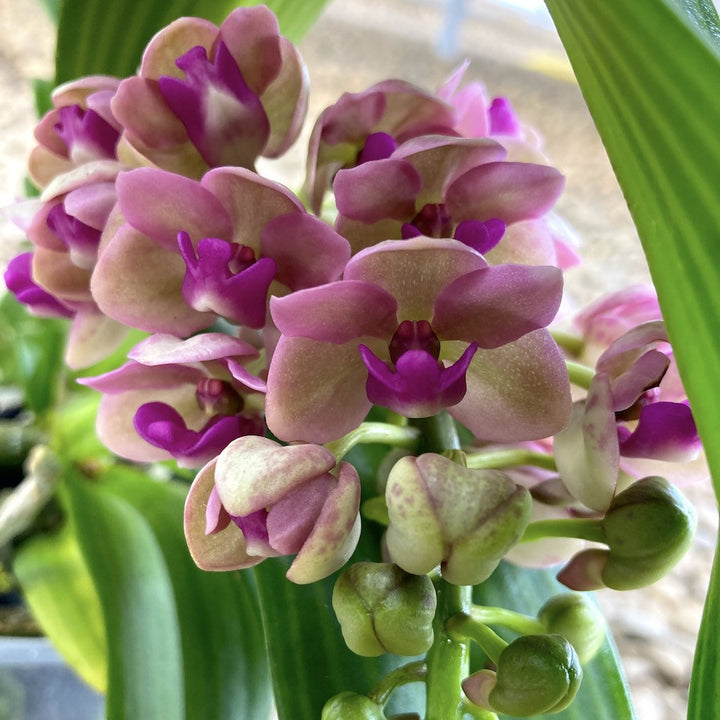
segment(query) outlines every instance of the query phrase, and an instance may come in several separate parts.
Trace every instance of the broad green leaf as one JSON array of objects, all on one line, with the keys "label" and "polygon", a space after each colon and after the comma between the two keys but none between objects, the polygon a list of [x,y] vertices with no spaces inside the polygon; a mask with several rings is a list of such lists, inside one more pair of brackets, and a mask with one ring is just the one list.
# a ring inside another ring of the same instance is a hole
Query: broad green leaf
[{"label": "broad green leaf", "polygon": [[152,531],[165,560],[173,589],[181,640],[185,683],[185,717],[189,720],[243,720],[248,717],[262,720],[270,714],[271,691],[260,611],[252,573],[208,573],[197,568],[189,555],[183,533],[183,511],[187,486],[179,483],[153,481],[132,467],[118,465],[102,475],[103,487],[142,514]]},{"label": "broad green leaf", "polygon": [[63,320],[52,318],[41,318],[30,315],[24,306],[17,302],[10,293],[5,293],[0,300],[0,383],[13,384],[23,388],[27,407],[37,413],[41,413],[49,408],[57,398],[64,369],[63,356],[67,323]]},{"label": "broad green leaf", "polygon": [[[56,84],[90,74],[106,74],[124,77],[135,73],[144,48],[153,35],[163,27],[181,16],[199,16],[218,23],[237,6],[260,4],[256,2],[239,2],[232,0],[166,0],[162,2],[140,2],[134,0],[63,0],[60,14],[56,60]],[[278,15],[282,33],[294,41],[299,40],[319,14],[328,0],[267,0],[266,4]]]},{"label": "broad green leaf", "polygon": [[107,681],[107,650],[101,609],[98,597],[72,530],[66,525],[58,533],[34,535],[21,544],[14,554],[13,571],[23,589],[23,594],[33,614],[58,651],[80,676],[90,685],[100,692],[105,692]]},{"label": "broad green leaf", "polygon": [[[720,446],[716,441],[720,427],[720,404],[716,398],[720,380],[720,245],[717,241],[720,224],[720,203],[716,200],[720,162],[720,107],[716,99],[720,82],[719,25],[716,13],[707,0],[632,2],[625,0],[546,0],[628,203],[643,244],[682,377],[705,448],[716,491],[720,497]],[[716,561],[697,650],[689,704],[689,720],[720,717],[720,696],[715,690],[720,682],[719,643],[715,625],[720,609],[718,566]]]},{"label": "broad green leaf", "polygon": [[[628,691],[612,639],[609,635],[597,656],[585,666],[581,687],[573,703],[565,710],[557,714],[536,716],[536,718],[554,718],[561,720],[630,720],[635,717],[629,697]],[[561,592],[567,592],[567,588],[559,584],[550,571],[519,568],[509,563],[502,563],[486,582],[473,589],[473,601],[478,604],[503,607],[534,616],[547,598]],[[500,715],[507,720],[515,720],[508,716]]]},{"label": "broad green leaf", "polygon": [[71,521],[101,603],[106,631],[108,655],[107,720],[183,720],[185,716],[181,642],[171,580],[162,553],[149,525],[140,513],[128,503],[84,479],[67,477],[66,488]]}]

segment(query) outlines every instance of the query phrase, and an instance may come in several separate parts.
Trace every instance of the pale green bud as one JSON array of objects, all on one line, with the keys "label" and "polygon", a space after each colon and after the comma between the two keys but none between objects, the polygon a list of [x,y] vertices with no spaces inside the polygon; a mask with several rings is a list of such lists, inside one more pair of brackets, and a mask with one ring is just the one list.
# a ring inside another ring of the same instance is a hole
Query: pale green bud
[{"label": "pale green bud", "polygon": [[561,635],[571,643],[583,665],[590,661],[598,651],[604,642],[606,634],[606,626],[604,618],[597,605],[587,596],[577,593],[563,593],[552,598],[543,605],[538,614],[538,618],[545,628],[547,632]]},{"label": "pale green bud", "polygon": [[461,585],[475,585],[487,579],[510,548],[519,540],[529,520],[532,501],[527,489],[518,486],[505,474],[496,470],[470,469],[437,454],[427,453],[418,457],[406,457],[399,460],[389,474],[386,492],[389,521],[386,540],[389,557],[408,572],[420,575],[429,572],[439,564],[444,578],[449,582]]},{"label": "pale green bud", "polygon": [[422,654],[429,649],[433,641],[432,623],[436,607],[436,593],[429,577],[408,574],[394,564],[362,562],[353,565],[339,576],[333,591],[332,604],[341,627],[346,644],[355,654],[370,657],[390,652],[399,655],[412,656]]},{"label": "pale green bud", "polygon": [[387,720],[380,705],[371,700],[368,697],[347,691],[339,694],[327,701],[322,711],[321,720]]}]

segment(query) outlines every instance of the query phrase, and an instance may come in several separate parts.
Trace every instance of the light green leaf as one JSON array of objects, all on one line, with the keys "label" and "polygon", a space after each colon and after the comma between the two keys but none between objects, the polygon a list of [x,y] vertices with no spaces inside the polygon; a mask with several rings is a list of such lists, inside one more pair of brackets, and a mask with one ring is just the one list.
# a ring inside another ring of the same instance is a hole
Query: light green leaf
[{"label": "light green leaf", "polygon": [[115,466],[102,476],[103,487],[142,514],[152,531],[165,560],[173,589],[181,640],[185,683],[185,717],[189,720],[243,720],[248,717],[262,720],[268,716],[271,703],[271,690],[261,617],[252,572],[210,573],[197,569],[189,554],[184,537],[182,518],[187,486],[174,482],[155,482],[130,466]]},{"label": "light green leaf", "polygon": [[13,571],[21,585],[24,596],[33,614],[58,651],[80,676],[90,685],[100,692],[105,692],[107,681],[107,650],[100,602],[75,537],[68,525],[56,533],[35,535],[21,544],[14,554]]},{"label": "light green leaf", "polygon": [[81,478],[65,478],[71,521],[101,603],[106,631],[108,656],[107,720],[183,720],[185,716],[181,642],[171,580],[161,551],[148,523],[133,506]]},{"label": "light green leaf", "polygon": [[[657,290],[683,380],[703,442],[718,496],[720,489],[720,446],[716,441],[720,425],[720,403],[716,397],[720,381],[720,244],[718,240],[720,209],[717,194],[720,159],[720,109],[716,94],[720,83],[720,22],[710,0],[655,0],[651,2],[628,2],[624,0],[546,0],[620,183],[639,232]],[[720,666],[717,661],[720,651],[715,621],[720,613],[719,570],[716,561],[697,650],[689,706],[689,720],[720,717]]]},{"label": "light green leaf", "polygon": [[[154,34],[167,24],[182,16],[198,16],[220,23],[229,12],[239,5],[255,5],[260,3],[231,0],[166,0],[162,2],[138,2],[134,0],[63,0],[60,14],[56,60],[56,84],[91,74],[106,74],[124,77],[135,73],[145,46]],[[277,13],[282,33],[293,41],[299,40],[319,14],[328,0],[267,0],[266,4]]]},{"label": "light green leaf", "polygon": [[[577,696],[567,709],[557,714],[539,716],[535,718],[553,718],[560,720],[632,720],[634,716],[625,681],[612,639],[610,635],[597,655],[584,668],[583,680]],[[530,615],[535,615],[546,600],[556,594],[567,591],[549,571],[520,568],[504,561],[488,580],[474,589],[473,600],[476,604],[503,607]],[[507,720],[514,720],[508,716],[500,715]],[[495,628],[502,634],[501,628]]]}]

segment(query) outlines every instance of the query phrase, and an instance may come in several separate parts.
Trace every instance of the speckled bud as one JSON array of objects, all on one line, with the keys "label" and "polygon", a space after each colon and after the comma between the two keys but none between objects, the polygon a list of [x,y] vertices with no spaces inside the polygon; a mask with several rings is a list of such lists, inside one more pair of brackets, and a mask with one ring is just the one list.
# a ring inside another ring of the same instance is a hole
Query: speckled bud
[{"label": "speckled bud", "polygon": [[531,499],[527,489],[518,486],[504,473],[494,470],[468,469],[440,455],[428,453],[417,457],[404,457],[396,463],[389,475],[386,491],[389,522],[386,538],[388,552],[392,560],[406,571],[420,575],[427,573],[439,564],[444,578],[449,582],[462,585],[475,585],[487,579],[504,555],[520,538],[529,520]]},{"label": "speckled bud", "polygon": [[338,694],[327,701],[322,711],[321,720],[386,720],[386,716],[379,705],[365,696],[348,691]]},{"label": "speckled bud", "polygon": [[551,598],[543,605],[538,614],[538,618],[545,628],[547,632],[562,635],[571,643],[583,665],[591,660],[603,644],[606,634],[606,626],[604,618],[597,605],[585,595],[577,593],[563,593]]},{"label": "speckled bud", "polygon": [[389,652],[399,655],[410,656],[422,654],[429,649],[433,641],[432,623],[436,607],[436,594],[429,577],[408,574],[394,564],[362,562],[354,564],[339,577],[334,588],[332,602],[347,646],[358,655],[372,657]]}]

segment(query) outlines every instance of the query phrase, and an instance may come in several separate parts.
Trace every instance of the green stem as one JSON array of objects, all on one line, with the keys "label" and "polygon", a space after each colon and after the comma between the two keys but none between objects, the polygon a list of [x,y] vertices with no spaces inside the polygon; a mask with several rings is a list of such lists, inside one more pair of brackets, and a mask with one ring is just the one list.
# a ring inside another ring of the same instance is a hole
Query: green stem
[{"label": "green stem", "polygon": [[539,467],[553,471],[557,470],[553,454],[521,449],[509,449],[472,453],[466,453],[466,459],[467,467],[475,469],[498,469],[526,465]]},{"label": "green stem", "polygon": [[498,607],[472,605],[470,616],[473,621],[487,625],[499,625],[512,630],[520,634],[542,634],[546,632],[544,625],[535,617],[504,608]]},{"label": "green stem", "polygon": [[462,693],[461,682],[469,673],[469,646],[465,637],[452,636],[446,625],[446,620],[460,614],[466,614],[471,604],[471,587],[453,585],[439,578],[435,583],[438,605],[433,625],[434,633],[434,642],[426,657],[427,669],[427,687],[426,720],[461,720]]},{"label": "green stem", "polygon": [[469,715],[474,720],[498,720],[497,714],[490,710],[480,707],[469,702],[464,702],[462,710],[465,715]]},{"label": "green stem", "polygon": [[373,443],[383,444],[415,450],[420,437],[420,431],[414,427],[378,422],[364,422],[357,428],[336,441],[326,443],[325,447],[333,453],[339,462],[355,445]]},{"label": "green stem", "polygon": [[451,617],[446,624],[450,636],[455,639],[468,638],[476,642],[493,662],[497,663],[501,652],[507,647],[508,643],[485,624],[465,612],[461,612]]},{"label": "green stem", "polygon": [[561,537],[574,538],[603,543],[607,543],[602,519],[577,518],[579,519],[559,519],[543,520],[530,523],[519,542],[529,542],[546,538]]},{"label": "green stem", "polygon": [[596,373],[594,369],[577,362],[565,360],[570,382],[580,387],[587,389],[589,388],[590,384]]},{"label": "green stem", "polygon": [[424,681],[427,675],[427,667],[423,661],[415,661],[402,666],[395,669],[389,673],[368,693],[368,697],[376,703],[382,706],[386,704],[392,692],[397,688],[410,683]]},{"label": "green stem", "polygon": [[[427,670],[427,696],[425,720],[461,720],[463,712],[463,697],[461,682],[469,673],[469,645],[463,638],[452,638],[446,627],[446,621],[459,613],[468,613],[471,605],[472,587],[453,585],[438,577],[434,582],[437,595],[437,608],[433,624],[434,636],[433,644],[426,656]],[[454,420],[444,412],[433,417],[410,420],[410,424],[422,432],[419,452],[441,453],[447,450],[461,449]]]},{"label": "green stem", "polygon": [[583,350],[585,342],[582,338],[572,333],[566,331],[555,329],[550,329],[550,332],[553,338],[559,346],[570,353],[575,356],[579,356]]}]

